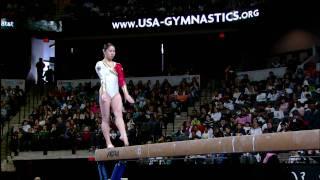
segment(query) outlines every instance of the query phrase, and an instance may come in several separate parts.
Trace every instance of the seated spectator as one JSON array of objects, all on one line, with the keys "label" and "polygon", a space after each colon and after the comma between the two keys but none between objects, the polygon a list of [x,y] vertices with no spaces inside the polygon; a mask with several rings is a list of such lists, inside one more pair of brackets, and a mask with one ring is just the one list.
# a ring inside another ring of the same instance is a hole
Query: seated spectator
[{"label": "seated spectator", "polygon": [[211,127],[212,128],[214,124],[214,122],[211,118],[209,114],[207,114],[205,118],[205,120],[203,124],[206,126]]},{"label": "seated spectator", "polygon": [[250,130],[249,134],[252,135],[261,135],[262,133],[261,127],[259,125],[257,121],[258,120],[253,120],[252,127]]},{"label": "seated spectator", "polygon": [[288,120],[282,120],[279,124],[277,128],[277,132],[287,132],[288,131],[289,125],[287,121]]},{"label": "seated spectator", "polygon": [[213,137],[216,138],[223,137],[223,133],[220,129],[219,127],[215,126],[213,129]]},{"label": "seated spectator", "polygon": [[236,119],[236,123],[238,123],[244,125],[246,122],[251,123],[251,114],[246,112],[246,111],[245,109],[241,109],[241,112]]},{"label": "seated spectator", "polygon": [[279,122],[280,121],[283,119],[284,119],[285,115],[284,117],[284,112],[281,110],[279,105],[278,105],[273,113],[273,117],[275,121]]},{"label": "seated spectator", "polygon": [[193,127],[189,136],[189,139],[193,140],[196,139],[201,139],[202,135],[201,131],[199,130],[197,126],[193,126]]},{"label": "seated spectator", "polygon": [[91,141],[92,139],[89,127],[87,126],[85,127],[84,127],[81,137],[82,148],[89,149],[87,148],[91,147]]},{"label": "seated spectator", "polygon": [[307,85],[305,85],[302,90],[301,94],[300,99],[298,99],[299,102],[304,103],[309,99],[306,97],[310,97],[312,95],[310,91],[309,90],[309,86]]},{"label": "seated spectator", "polygon": [[268,100],[273,102],[277,101],[277,100],[279,97],[279,95],[275,89],[272,89],[268,94],[267,98]]},{"label": "seated spectator", "polygon": [[250,132],[252,128],[250,125],[252,125],[248,122],[245,122],[244,126],[243,127],[243,128],[245,132],[245,134],[250,134]]},{"label": "seated spectator", "polygon": [[221,112],[217,110],[219,109],[215,108],[217,107],[213,107],[213,112],[211,114],[211,120],[212,118],[214,122],[216,122],[220,121],[220,120],[222,116]]},{"label": "seated spectator", "polygon": [[234,131],[236,136],[246,135],[245,130],[243,128],[242,124],[238,123],[237,123],[235,131]]},{"label": "seated spectator", "polygon": [[223,131],[224,137],[233,136],[234,136],[233,132],[232,131],[231,126],[228,125],[227,127],[226,125]]},{"label": "seated spectator", "polygon": [[256,100],[258,102],[266,102],[267,98],[267,95],[265,91],[259,91],[261,92],[257,95]]},{"label": "seated spectator", "polygon": [[201,139],[208,139],[209,137],[209,131],[207,126],[206,125],[203,133],[202,132]]}]

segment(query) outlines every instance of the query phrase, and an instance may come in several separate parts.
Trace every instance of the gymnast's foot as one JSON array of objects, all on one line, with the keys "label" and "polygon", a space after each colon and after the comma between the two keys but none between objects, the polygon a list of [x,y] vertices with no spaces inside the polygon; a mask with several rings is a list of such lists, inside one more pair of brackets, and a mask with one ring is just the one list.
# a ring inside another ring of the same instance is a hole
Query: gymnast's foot
[{"label": "gymnast's foot", "polygon": [[109,144],[108,143],[107,148],[114,148],[114,145],[113,144]]},{"label": "gymnast's foot", "polygon": [[119,138],[122,142],[123,140],[124,146],[129,146],[128,138],[126,136],[122,136],[122,134]]}]

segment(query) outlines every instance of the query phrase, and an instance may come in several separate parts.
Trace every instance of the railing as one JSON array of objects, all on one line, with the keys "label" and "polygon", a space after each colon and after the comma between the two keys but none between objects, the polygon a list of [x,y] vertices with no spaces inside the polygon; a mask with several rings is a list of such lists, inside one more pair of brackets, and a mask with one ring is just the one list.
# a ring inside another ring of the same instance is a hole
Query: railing
[{"label": "railing", "polygon": [[[54,137],[50,132],[46,131],[47,132],[32,133],[28,134],[28,133],[11,133],[6,137],[8,137],[7,141],[9,141],[9,146],[7,154],[12,152],[17,156],[19,152],[30,151],[43,151],[45,155],[49,150],[55,151],[58,150],[72,150],[73,154],[78,149],[89,150],[93,150],[96,148],[100,148],[105,147],[105,141],[102,132],[83,132],[85,131],[80,132],[76,132],[68,137],[64,134],[60,134]],[[119,145],[121,142],[118,136],[116,138],[111,140],[115,145]],[[88,133],[90,139],[84,140],[82,135],[85,133]],[[10,142],[9,140],[10,137]]]},{"label": "railing", "polygon": [[33,84],[29,84],[26,88],[25,95],[25,97],[23,105],[19,107],[16,114],[11,118],[6,121],[2,124],[1,125],[1,145],[4,146],[5,150],[1,149],[2,153],[1,154],[1,159],[8,156],[11,153],[9,145],[10,145],[10,138],[12,135],[11,128],[15,125],[21,125],[23,119],[27,118],[31,112],[35,109],[36,106],[40,103],[41,97],[44,93],[48,91],[48,87],[46,86],[38,86]]}]

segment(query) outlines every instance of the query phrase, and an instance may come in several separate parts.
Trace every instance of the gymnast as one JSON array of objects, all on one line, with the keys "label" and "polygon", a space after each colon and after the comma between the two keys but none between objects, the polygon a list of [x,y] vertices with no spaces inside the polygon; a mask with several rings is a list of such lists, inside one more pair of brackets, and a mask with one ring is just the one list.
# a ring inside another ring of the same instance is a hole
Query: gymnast
[{"label": "gymnast", "polygon": [[112,110],[115,117],[115,123],[120,133],[120,140],[123,141],[125,146],[129,146],[129,144],[122,112],[123,106],[122,102],[122,98],[119,92],[119,86],[120,86],[124,95],[125,100],[130,103],[134,103],[134,99],[129,95],[126,84],[122,66],[121,64],[114,61],[113,60],[116,54],[114,45],[110,43],[105,44],[103,49],[104,59],[96,63],[95,69],[100,79],[101,85],[99,92],[99,103],[101,111],[102,119],[102,131],[106,141],[107,148],[113,148],[114,146],[110,139],[110,106]]}]

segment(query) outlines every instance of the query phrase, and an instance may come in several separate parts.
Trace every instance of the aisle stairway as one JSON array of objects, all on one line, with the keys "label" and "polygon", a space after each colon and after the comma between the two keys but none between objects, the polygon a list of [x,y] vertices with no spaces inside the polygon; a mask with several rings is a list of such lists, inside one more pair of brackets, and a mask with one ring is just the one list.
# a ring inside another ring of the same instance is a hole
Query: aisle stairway
[{"label": "aisle stairway", "polygon": [[10,135],[11,137],[10,130],[14,127],[20,127],[23,120],[23,119],[27,118],[30,113],[32,113],[33,109],[38,106],[39,103],[40,105],[40,99],[41,99],[39,91],[37,91],[36,87],[34,87],[27,92],[26,97],[26,103],[24,106],[20,107],[20,111],[14,116],[10,118],[10,121],[5,122],[2,135],[1,138],[1,170],[4,171],[15,171],[14,167],[12,163],[12,152],[11,154],[9,148],[10,140]]}]

